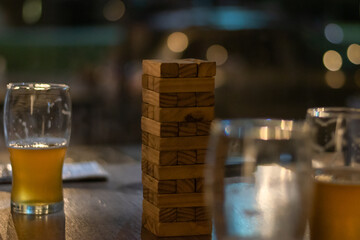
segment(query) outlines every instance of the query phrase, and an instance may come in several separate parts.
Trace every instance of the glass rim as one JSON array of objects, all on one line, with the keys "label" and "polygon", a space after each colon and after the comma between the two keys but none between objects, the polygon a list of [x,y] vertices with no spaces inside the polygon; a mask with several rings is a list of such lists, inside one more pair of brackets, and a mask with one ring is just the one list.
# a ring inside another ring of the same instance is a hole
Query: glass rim
[{"label": "glass rim", "polygon": [[338,117],[342,115],[351,116],[358,118],[360,118],[360,108],[344,107],[317,107],[315,108],[311,108],[307,109],[307,116],[314,117],[320,117],[318,118],[327,117]]},{"label": "glass rim", "polygon": [[7,89],[16,90],[20,89],[35,90],[49,90],[58,89],[67,90],[70,88],[69,86],[65,84],[51,83],[37,83],[33,82],[29,83],[22,82],[20,83],[8,83],[7,85]]}]

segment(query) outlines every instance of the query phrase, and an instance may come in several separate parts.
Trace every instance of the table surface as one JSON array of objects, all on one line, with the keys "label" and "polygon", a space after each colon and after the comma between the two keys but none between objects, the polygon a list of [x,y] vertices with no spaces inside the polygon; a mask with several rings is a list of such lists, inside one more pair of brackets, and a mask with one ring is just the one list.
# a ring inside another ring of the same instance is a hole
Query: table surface
[{"label": "table surface", "polygon": [[[136,146],[75,146],[69,148],[65,162],[96,161],[102,165],[109,174],[109,179],[105,181],[96,181],[68,182],[64,183],[64,212],[40,216],[30,216],[19,214],[12,214],[10,210],[10,200],[11,184],[0,184],[0,240],[10,240],[15,239],[24,240],[50,239],[57,240],[61,239],[88,240],[96,239],[113,240],[119,239],[124,240],[152,240],[159,239],[141,226],[142,200],[141,167],[140,163],[141,153],[140,145]],[[195,236],[193,237],[170,237],[160,239],[177,240],[183,239],[196,240],[208,240],[215,237],[207,236]],[[6,149],[0,149],[0,163],[9,163],[9,157]],[[309,239],[307,235],[304,240]]]},{"label": "table surface", "polygon": [[[70,147],[65,162],[89,161],[94,160],[98,162],[111,174],[108,181],[64,182],[64,212],[35,217],[18,214],[12,214],[10,210],[10,200],[11,184],[0,184],[0,240],[11,239],[74,239],[79,240],[83,239],[90,240],[107,239],[112,240],[117,239],[128,240],[139,239],[146,240],[159,239],[141,227],[142,201],[142,191],[140,157],[140,146],[127,146],[123,147],[111,146],[95,146],[90,147],[78,146]],[[6,150],[0,150],[0,163],[9,163],[8,154]],[[204,239],[204,237],[188,237],[187,239]],[[168,239],[185,239],[183,238],[164,238]]]}]

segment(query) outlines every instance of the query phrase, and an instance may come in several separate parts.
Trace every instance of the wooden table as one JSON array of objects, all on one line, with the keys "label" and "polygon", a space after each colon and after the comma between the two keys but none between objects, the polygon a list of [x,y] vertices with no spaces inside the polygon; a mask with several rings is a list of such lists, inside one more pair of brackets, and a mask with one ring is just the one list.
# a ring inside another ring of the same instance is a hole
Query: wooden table
[{"label": "wooden table", "polygon": [[[159,239],[146,230],[141,228],[142,200],[141,168],[140,163],[140,146],[114,147],[91,147],[78,146],[70,147],[66,158],[66,162],[97,160],[110,174],[108,181],[77,182],[64,183],[64,212],[35,217],[18,214],[12,214],[10,210],[10,198],[11,184],[0,184],[0,240],[15,239],[54,239],[95,240],[105,239],[134,240],[139,239],[146,240]],[[1,150],[0,155],[0,162],[8,164],[8,156],[6,150]],[[187,238],[160,238],[163,239],[207,239],[211,237],[189,237]]]}]

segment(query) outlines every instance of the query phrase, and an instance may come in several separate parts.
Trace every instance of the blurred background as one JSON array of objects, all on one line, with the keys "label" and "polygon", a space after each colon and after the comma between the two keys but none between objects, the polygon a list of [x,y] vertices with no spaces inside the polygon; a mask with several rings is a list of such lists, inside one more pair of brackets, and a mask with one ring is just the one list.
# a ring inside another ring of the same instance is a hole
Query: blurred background
[{"label": "blurred background", "polygon": [[167,59],[198,58],[217,62],[215,114],[217,118],[260,117],[295,119],[304,119],[306,108],[316,106],[347,106],[360,107],[360,33],[359,2],[355,0],[301,1],[273,0],[243,1],[227,0],[185,0],[179,1],[157,0],[0,0],[0,96],[1,110],[7,82],[46,82],[65,83],[70,85],[73,104],[72,144],[127,144],[140,143],[141,89],[141,60],[152,58]]}]

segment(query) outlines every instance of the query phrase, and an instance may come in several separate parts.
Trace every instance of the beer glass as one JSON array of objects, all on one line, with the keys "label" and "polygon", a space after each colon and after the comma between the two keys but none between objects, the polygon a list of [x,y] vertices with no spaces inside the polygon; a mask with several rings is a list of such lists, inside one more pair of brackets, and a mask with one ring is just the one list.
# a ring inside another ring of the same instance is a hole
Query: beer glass
[{"label": "beer glass", "polygon": [[303,132],[303,123],[284,120],[248,119],[235,119],[231,120],[219,120],[214,122],[211,129],[211,135],[206,159],[207,167],[205,178],[206,182],[206,193],[207,199],[212,207],[216,237],[223,240],[248,239],[265,240],[303,240],[306,226],[306,220],[308,209],[308,205],[311,170],[311,165],[306,136]]},{"label": "beer glass", "polygon": [[64,157],[69,143],[71,127],[71,103],[68,85],[60,84],[20,83],[10,83],[7,86],[4,108],[4,126],[5,140],[10,156],[13,175],[12,181],[11,204],[11,208],[13,212],[26,214],[46,214],[63,210],[62,176],[62,170]]},{"label": "beer glass", "polygon": [[336,107],[338,108],[316,108],[308,109],[306,121],[308,127],[312,129],[312,163],[314,170],[314,195],[310,221],[310,235],[312,240],[334,240],[342,239],[351,240],[360,239],[360,131],[360,109],[346,108]]}]

